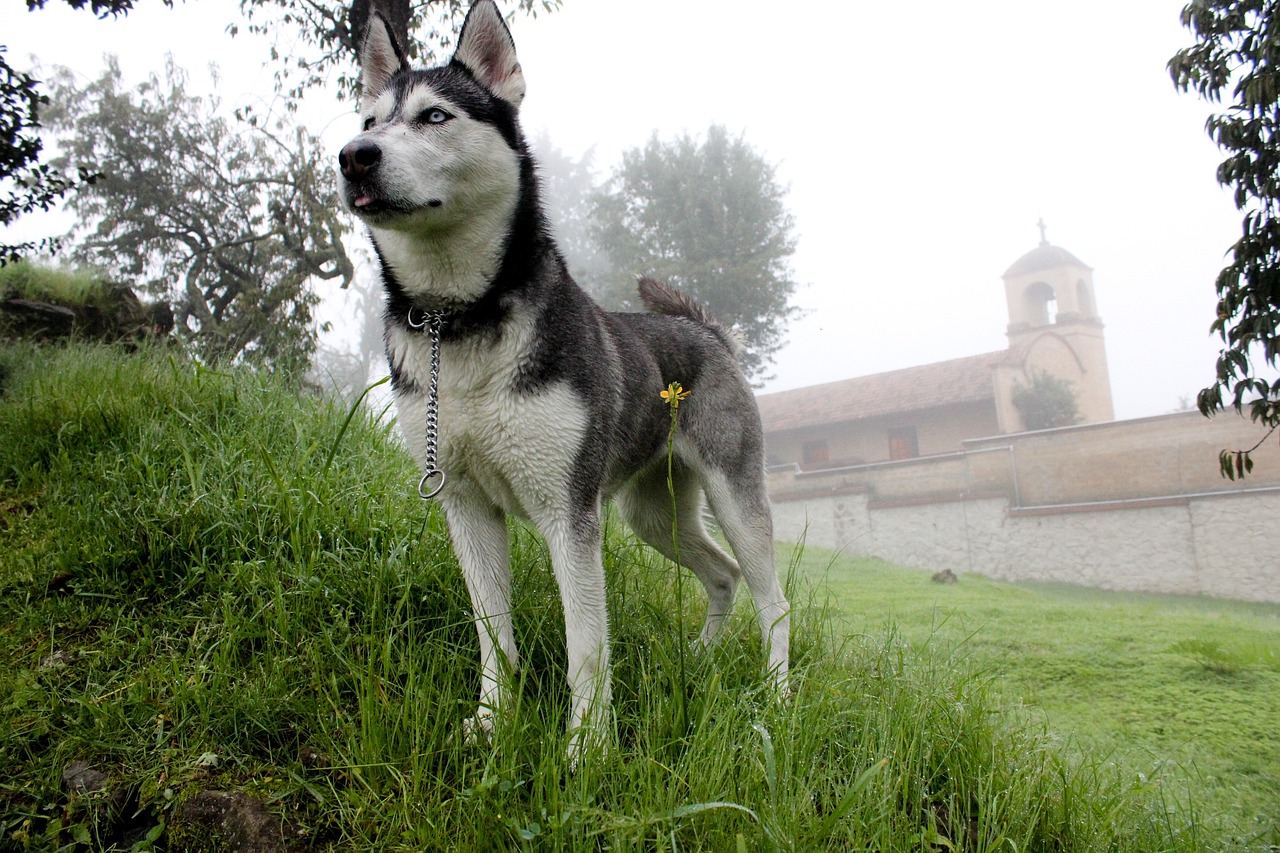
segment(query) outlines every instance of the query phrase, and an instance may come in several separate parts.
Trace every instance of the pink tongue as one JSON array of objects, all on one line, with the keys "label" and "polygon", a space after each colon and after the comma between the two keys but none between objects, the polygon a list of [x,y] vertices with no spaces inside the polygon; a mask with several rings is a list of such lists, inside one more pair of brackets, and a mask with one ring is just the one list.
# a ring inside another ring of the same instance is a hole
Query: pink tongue
[{"label": "pink tongue", "polygon": [[372,202],[372,198],[368,196],[358,196],[354,201],[354,205],[357,207],[361,207],[366,206]]}]

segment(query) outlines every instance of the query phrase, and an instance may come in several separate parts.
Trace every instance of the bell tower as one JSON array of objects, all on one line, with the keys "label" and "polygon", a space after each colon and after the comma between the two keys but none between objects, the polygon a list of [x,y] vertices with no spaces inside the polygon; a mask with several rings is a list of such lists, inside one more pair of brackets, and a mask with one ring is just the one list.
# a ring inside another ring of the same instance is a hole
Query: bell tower
[{"label": "bell tower", "polygon": [[1010,356],[1007,369],[997,383],[998,417],[1008,432],[1021,428],[1020,417],[1012,403],[1013,385],[1028,382],[1035,373],[1047,373],[1071,383],[1084,424],[1115,420],[1101,319],[1097,311],[1092,269],[1065,249],[1048,243],[1044,221],[1037,223],[1042,237],[1038,246],[1018,259],[1003,275],[1009,318],[1007,330]]}]

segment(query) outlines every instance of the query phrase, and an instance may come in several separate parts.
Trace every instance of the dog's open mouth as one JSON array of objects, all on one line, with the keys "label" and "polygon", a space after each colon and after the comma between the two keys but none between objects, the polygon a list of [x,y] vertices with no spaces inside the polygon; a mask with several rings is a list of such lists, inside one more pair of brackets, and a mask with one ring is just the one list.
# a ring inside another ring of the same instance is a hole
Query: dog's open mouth
[{"label": "dog's open mouth", "polygon": [[391,207],[389,201],[374,194],[366,188],[354,187],[349,190],[349,200],[351,208],[357,213],[363,215],[372,215],[385,211]]},{"label": "dog's open mouth", "polygon": [[[413,214],[416,209],[399,201],[376,194],[366,187],[355,186],[348,190],[349,207],[360,217],[368,219],[386,219],[401,215]],[[426,208],[437,209],[444,205],[440,199],[430,199],[422,206]]]},{"label": "dog's open mouth", "polygon": [[367,218],[379,218],[403,212],[403,207],[387,197],[376,194],[366,187],[355,186],[348,190],[349,207],[358,215]]}]

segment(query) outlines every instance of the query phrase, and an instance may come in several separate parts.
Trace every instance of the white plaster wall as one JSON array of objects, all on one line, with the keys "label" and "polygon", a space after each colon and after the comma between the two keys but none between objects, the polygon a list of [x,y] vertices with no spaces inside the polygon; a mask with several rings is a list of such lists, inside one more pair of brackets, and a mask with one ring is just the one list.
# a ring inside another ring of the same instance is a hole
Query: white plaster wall
[{"label": "white plaster wall", "polygon": [[961,501],[871,510],[872,545],[866,552],[893,562],[936,570],[949,567],[954,571],[993,574],[993,560],[1008,547],[1004,523],[1005,500]]},{"label": "white plaster wall", "polygon": [[772,503],[772,511],[775,540],[786,542],[797,543],[803,540],[831,550],[840,550],[840,538],[836,533],[833,509],[830,497]]},{"label": "white plaster wall", "polygon": [[[1065,582],[1105,589],[1189,594],[1214,593],[1202,587],[1196,568],[1187,506],[1176,505],[1153,507],[1015,517],[1007,520],[1013,531],[1002,576],[1012,579],[1032,579]],[[1216,594],[1226,597],[1236,597],[1225,588]]]},{"label": "white plaster wall", "polygon": [[[1194,531],[1195,552],[1203,587],[1220,584],[1232,590],[1231,598],[1254,601],[1280,601],[1280,548],[1276,548],[1276,524],[1280,516],[1280,494],[1269,493],[1193,501],[1190,508],[1190,522]],[[1207,594],[1218,594],[1206,589]]]}]

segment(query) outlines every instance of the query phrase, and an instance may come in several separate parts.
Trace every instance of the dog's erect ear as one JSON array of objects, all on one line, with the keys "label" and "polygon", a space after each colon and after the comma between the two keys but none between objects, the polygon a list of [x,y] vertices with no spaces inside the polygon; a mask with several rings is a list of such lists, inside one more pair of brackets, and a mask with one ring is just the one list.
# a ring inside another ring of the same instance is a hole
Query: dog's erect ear
[{"label": "dog's erect ear", "polygon": [[397,43],[385,19],[375,11],[370,15],[360,52],[361,76],[361,105],[362,111],[370,98],[374,97],[397,71],[408,70],[410,66],[400,47]]},{"label": "dog's erect ear", "polygon": [[491,0],[479,0],[472,7],[466,18],[453,59],[466,66],[477,79],[494,94],[518,107],[525,96],[525,81],[516,54],[514,41],[495,3]]}]

